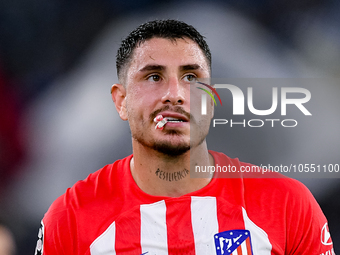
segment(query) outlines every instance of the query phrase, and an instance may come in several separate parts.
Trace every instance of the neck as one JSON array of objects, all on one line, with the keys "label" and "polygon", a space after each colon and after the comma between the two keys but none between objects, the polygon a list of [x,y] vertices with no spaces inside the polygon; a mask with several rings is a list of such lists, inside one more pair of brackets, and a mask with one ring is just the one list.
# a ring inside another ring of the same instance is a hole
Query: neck
[{"label": "neck", "polygon": [[130,163],[131,172],[134,179],[139,188],[148,194],[158,196],[178,197],[195,191],[201,189],[209,183],[212,177],[211,175],[202,176],[202,178],[190,178],[190,171],[195,171],[195,166],[210,166],[214,165],[214,159],[208,152],[205,140],[202,144],[179,156],[169,156],[149,148],[147,148],[136,141],[133,141],[133,157]]}]

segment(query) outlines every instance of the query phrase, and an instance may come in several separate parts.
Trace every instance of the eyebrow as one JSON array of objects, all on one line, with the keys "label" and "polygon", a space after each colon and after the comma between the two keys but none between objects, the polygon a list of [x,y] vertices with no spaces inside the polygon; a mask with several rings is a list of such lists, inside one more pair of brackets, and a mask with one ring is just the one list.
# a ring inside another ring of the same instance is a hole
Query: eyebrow
[{"label": "eyebrow", "polygon": [[147,65],[145,66],[139,70],[139,72],[152,71],[162,71],[166,68],[164,66],[160,65]]},{"label": "eyebrow", "polygon": [[190,65],[185,65],[180,67],[181,72],[182,71],[186,71],[193,70],[202,69],[200,65],[196,64],[188,64]]},{"label": "eyebrow", "polygon": [[[162,71],[166,69],[165,66],[161,65],[147,65],[145,66],[139,70],[139,72],[152,71]],[[184,71],[195,70],[202,69],[200,65],[196,64],[188,64],[190,65],[186,65],[180,66],[180,71]]]}]

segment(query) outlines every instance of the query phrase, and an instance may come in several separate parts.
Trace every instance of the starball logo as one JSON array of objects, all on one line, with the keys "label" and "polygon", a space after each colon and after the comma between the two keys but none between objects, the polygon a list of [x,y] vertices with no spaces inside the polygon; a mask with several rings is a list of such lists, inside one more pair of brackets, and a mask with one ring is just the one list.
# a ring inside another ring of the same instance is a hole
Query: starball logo
[{"label": "starball logo", "polygon": [[[216,84],[212,86],[202,82],[196,82],[211,90],[212,92],[200,87],[196,87],[206,92],[201,95],[201,115],[207,115],[207,94],[211,97],[216,107],[217,104],[214,95],[216,95],[220,102],[222,107],[222,101],[219,94],[217,93],[216,89],[226,89],[231,92],[233,101],[233,115],[245,115],[245,96],[241,89],[235,85],[229,84]],[[311,94],[309,90],[299,87],[280,87],[280,98],[281,116],[287,116],[287,105],[294,105],[306,116],[310,116],[312,115],[303,104],[307,103],[311,98]],[[273,127],[279,122],[284,127],[296,127],[298,123],[296,119],[275,119],[267,118],[263,119],[258,118],[256,119],[244,120],[240,122],[233,121],[233,119],[213,119],[213,126],[230,124],[231,127],[238,125],[253,127],[261,127],[268,123]],[[247,102],[248,110],[253,114],[259,116],[268,116],[272,114],[277,110],[279,104],[278,87],[272,87],[272,104],[270,108],[262,110],[255,108],[253,102],[253,87],[247,87]],[[300,98],[289,98],[288,94],[300,94]]]}]

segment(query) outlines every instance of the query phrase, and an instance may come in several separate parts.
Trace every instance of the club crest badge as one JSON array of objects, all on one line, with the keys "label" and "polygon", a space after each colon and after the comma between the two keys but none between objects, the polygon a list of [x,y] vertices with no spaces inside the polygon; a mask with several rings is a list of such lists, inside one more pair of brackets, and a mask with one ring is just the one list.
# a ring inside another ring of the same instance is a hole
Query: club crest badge
[{"label": "club crest badge", "polygon": [[230,231],[226,231],[215,234],[214,236],[216,252],[217,255],[252,255],[252,249],[250,231],[246,230],[228,230]]}]

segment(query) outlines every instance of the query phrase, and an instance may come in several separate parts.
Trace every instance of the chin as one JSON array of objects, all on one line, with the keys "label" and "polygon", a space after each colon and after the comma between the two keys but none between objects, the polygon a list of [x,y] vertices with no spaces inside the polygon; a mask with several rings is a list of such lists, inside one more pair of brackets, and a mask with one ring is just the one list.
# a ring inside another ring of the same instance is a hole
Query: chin
[{"label": "chin", "polygon": [[180,156],[188,152],[191,148],[199,145],[203,142],[205,137],[200,137],[200,140],[196,139],[193,144],[189,135],[186,135],[173,129],[165,129],[162,131],[162,135],[158,137],[154,137],[149,140],[145,134],[141,133],[137,135],[133,135],[133,138],[139,143],[144,146],[154,150],[170,157],[175,157]]},{"label": "chin", "polygon": [[157,143],[156,143],[151,147],[155,150],[163,154],[173,157],[182,155],[190,150],[190,145],[188,144],[177,144],[177,145],[170,142],[159,142]]},{"label": "chin", "polygon": [[182,155],[188,151],[190,150],[190,138],[186,139],[184,135],[177,132],[178,131],[172,130],[163,130],[164,133],[162,138],[153,140],[151,148],[163,154],[170,156],[178,156]]}]

